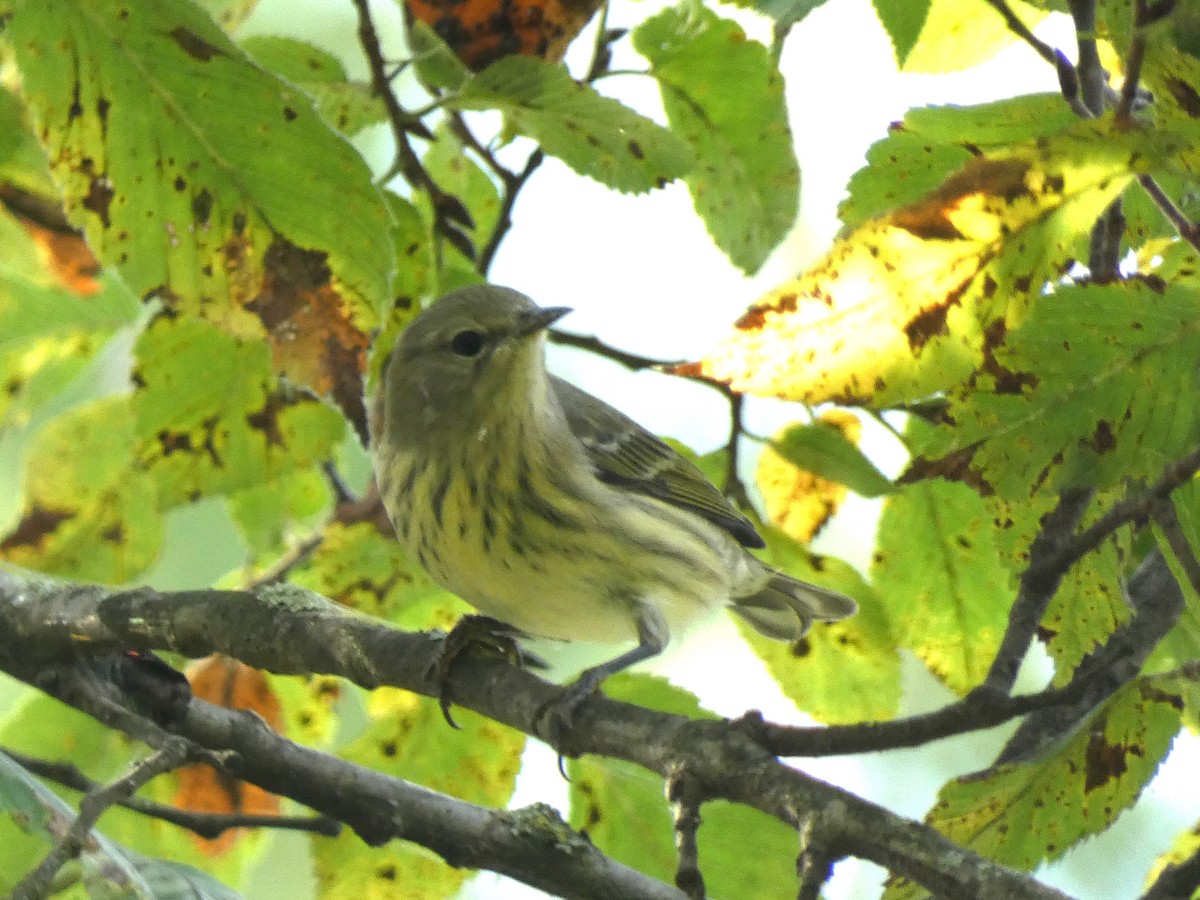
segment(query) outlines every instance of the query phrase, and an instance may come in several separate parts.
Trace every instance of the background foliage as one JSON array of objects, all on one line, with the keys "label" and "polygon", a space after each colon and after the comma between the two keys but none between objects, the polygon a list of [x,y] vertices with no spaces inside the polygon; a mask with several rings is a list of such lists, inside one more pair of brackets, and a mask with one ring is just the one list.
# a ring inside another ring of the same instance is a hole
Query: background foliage
[{"label": "background foliage", "polygon": [[[0,14],[0,431],[20,447],[19,507],[0,535],[0,560],[70,581],[136,585],[156,571],[168,527],[182,509],[213,508],[226,527],[188,549],[199,558],[224,539],[246,559],[214,585],[232,587],[285,579],[406,629],[448,627],[465,608],[406,561],[367,481],[367,401],[382,352],[421,306],[450,288],[485,279],[523,188],[547,156],[614,191],[641,195],[681,179],[714,245],[745,273],[759,272],[795,223],[801,179],[778,61],[789,30],[820,2],[757,0],[743,4],[772,22],[773,43],[751,40],[730,8],[690,1],[648,12],[631,33],[609,29],[595,5],[507,5],[511,21],[412,2],[406,49],[380,48],[363,3],[354,3],[371,78],[355,79],[334,54],[289,37],[238,33],[254,2],[7,0]],[[703,359],[672,371],[714,385],[734,413],[730,443],[697,461],[763,523],[773,564],[856,597],[862,612],[787,648],[744,634],[790,701],[822,723],[853,725],[897,716],[904,653],[962,698],[983,684],[1004,694],[1035,633],[1054,663],[1053,685],[1069,686],[1112,664],[1104,651],[1154,614],[1165,624],[1131,654],[1138,663],[1080,713],[946,783],[926,821],[962,846],[1027,872],[1110,826],[1150,783],[1180,730],[1195,727],[1197,638],[1196,360],[1199,353],[1200,14],[1192,3],[874,2],[901,68],[954,72],[990,57],[1051,11],[1070,12],[1079,27],[1074,66],[1040,46],[1063,90],[974,105],[913,108],[872,146],[840,205],[841,232],[821,260],[766,293]],[[513,794],[526,735],[464,710],[448,730],[435,701],[390,687],[368,693],[336,678],[271,676],[216,657],[188,669],[195,695],[254,710],[293,740],[484,806],[503,807]],[[72,813],[22,759],[67,760],[95,780],[116,778],[140,749],[97,721],[14,683],[0,708],[0,760],[0,886],[9,891],[61,834]],[[140,812],[114,808],[63,883],[74,894],[226,896],[278,842],[248,828],[205,840]],[[567,820],[614,858],[668,881],[679,864],[661,778],[620,760],[571,759]],[[795,830],[753,809],[723,802],[706,805],[698,858],[712,896],[794,897]],[[303,839],[319,896],[451,896],[469,874],[408,843],[369,848],[350,832]],[[190,767],[153,780],[144,797],[226,815],[279,814],[279,799]],[[851,493],[884,502],[869,572],[805,548]],[[608,693],[653,709],[710,718],[693,695],[649,676],[625,676]],[[749,439],[740,417],[742,393],[799,401],[795,422],[769,441]],[[887,478],[859,448],[864,421],[893,429],[912,457],[899,478]],[[1184,602],[1165,613],[1131,587],[1139,570],[1161,563],[1176,573]],[[605,93],[617,75],[653,80],[664,114],[655,121]],[[600,16],[587,71],[569,71],[558,60],[591,15]],[[350,139],[386,127],[395,156],[373,172]],[[557,338],[640,369],[656,362],[566,333]],[[614,45],[637,52],[639,71],[611,71]],[[895,878],[885,897],[928,896],[927,888]],[[750,484],[738,456],[765,444]],[[1188,859],[1195,838],[1185,834],[1162,862]],[[1057,547],[1085,535],[1074,558]]]}]

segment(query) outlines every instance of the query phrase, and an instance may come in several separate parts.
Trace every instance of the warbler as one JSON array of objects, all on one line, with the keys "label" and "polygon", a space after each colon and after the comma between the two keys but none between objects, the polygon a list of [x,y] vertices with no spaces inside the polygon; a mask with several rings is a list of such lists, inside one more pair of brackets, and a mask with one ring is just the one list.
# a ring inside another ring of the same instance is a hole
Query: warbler
[{"label": "warbler", "polygon": [[759,632],[784,642],[800,639],[814,620],[835,621],[855,613],[856,603],[839,593],[797,580],[770,567],[748,551],[765,545],[754,527],[697,468],[667,444],[606,403],[546,371],[544,355],[546,328],[571,311],[565,307],[540,308],[520,292],[481,284],[448,293],[418,315],[399,336],[386,363],[372,411],[373,464],[381,497],[399,538],[436,582],[493,618],[537,637],[614,643],[635,641],[637,646],[580,674],[561,699],[568,709],[596,690],[606,677],[662,652],[672,635],[727,603]]}]

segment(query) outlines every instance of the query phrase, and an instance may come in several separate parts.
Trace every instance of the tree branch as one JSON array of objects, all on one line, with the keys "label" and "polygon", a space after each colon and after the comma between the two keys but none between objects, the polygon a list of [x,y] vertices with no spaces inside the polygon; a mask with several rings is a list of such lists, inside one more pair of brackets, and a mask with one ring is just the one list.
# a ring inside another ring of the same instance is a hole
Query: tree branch
[{"label": "tree branch", "polygon": [[[132,811],[182,827],[205,839],[215,839],[228,830],[242,828],[268,828],[315,833],[330,837],[336,837],[342,830],[339,823],[325,816],[283,816],[209,813],[190,811],[135,796],[119,799],[117,804]],[[88,777],[73,764],[43,760],[8,748],[0,748],[0,752],[8,756],[32,774],[79,792],[90,793],[104,786]]]},{"label": "tree branch", "polygon": [[[387,683],[433,697],[439,694],[433,665],[440,655],[442,634],[408,634],[350,613],[310,592],[286,585],[265,585],[254,592],[119,590],[31,580],[0,572],[0,665],[21,677],[29,668],[120,648],[167,649],[193,656],[221,652],[271,672],[338,674],[368,688]],[[737,723],[691,720],[594,696],[579,704],[571,744],[580,751],[629,761],[664,776],[684,770],[703,796],[749,805],[796,827],[797,817],[823,810],[824,843],[876,863],[939,894],[985,898],[1063,898],[1059,892],[964,849],[933,830],[784,765]],[[407,839],[415,839],[459,865],[485,865],[537,885],[546,867],[547,842],[510,844],[496,854],[492,826],[511,836],[515,826],[501,814],[464,805],[448,815],[444,797],[336,760],[337,778],[328,776],[328,756],[294,745],[260,725],[255,718],[191,700],[176,730],[204,747],[236,751],[243,759],[235,775],[344,821],[370,841],[397,834],[393,801],[416,811],[399,823]],[[466,652],[456,660],[448,681],[458,703],[547,741],[542,707],[562,690],[497,658]],[[461,830],[475,827],[486,857],[469,856],[477,842],[463,839]]]}]

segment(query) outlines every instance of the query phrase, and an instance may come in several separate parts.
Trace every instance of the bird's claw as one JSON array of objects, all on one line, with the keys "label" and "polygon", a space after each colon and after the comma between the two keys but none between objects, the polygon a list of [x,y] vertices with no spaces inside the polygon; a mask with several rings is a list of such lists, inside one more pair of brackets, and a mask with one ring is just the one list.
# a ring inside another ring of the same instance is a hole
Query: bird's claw
[{"label": "bird's claw", "polygon": [[455,660],[470,647],[478,647],[489,653],[501,656],[517,667],[537,669],[546,667],[545,662],[535,655],[521,648],[519,639],[528,636],[519,629],[493,618],[480,615],[464,615],[444,637],[441,651],[426,676],[437,684],[439,705],[445,719],[450,726],[456,729],[460,728],[451,715],[452,698],[449,677]]}]

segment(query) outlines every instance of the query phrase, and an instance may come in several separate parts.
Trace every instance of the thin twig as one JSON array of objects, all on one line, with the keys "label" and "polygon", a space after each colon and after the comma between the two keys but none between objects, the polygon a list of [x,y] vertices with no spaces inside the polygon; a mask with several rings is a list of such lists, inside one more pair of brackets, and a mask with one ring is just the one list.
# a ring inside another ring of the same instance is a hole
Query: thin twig
[{"label": "thin twig", "polygon": [[796,895],[797,900],[819,900],[823,888],[832,875],[832,868],[837,856],[829,852],[824,843],[823,835],[828,829],[822,827],[823,816],[819,811],[805,817],[799,829],[800,847],[796,866],[799,885]]},{"label": "thin twig", "polygon": [[125,775],[106,785],[99,785],[82,797],[78,816],[53,849],[43,858],[42,862],[18,882],[11,895],[11,900],[40,900],[49,894],[54,877],[67,862],[79,855],[92,828],[103,813],[113,806],[128,798],[154,777],[177,768],[185,763],[191,755],[189,741],[169,735],[150,756],[133,764]]},{"label": "thin twig", "polygon": [[750,507],[749,493],[738,472],[740,453],[740,439],[744,433],[743,421],[744,395],[730,390],[726,394],[730,407],[730,430],[726,445],[726,462],[721,491],[739,506],[746,508]]},{"label": "thin twig", "polygon": [[1054,48],[1037,38],[1028,27],[1024,24],[1005,0],[986,0],[1003,17],[1008,28],[1037,52],[1041,57],[1052,65],[1056,65],[1056,56],[1057,52]]},{"label": "thin twig", "polygon": [[1063,688],[1049,689],[1035,694],[1003,696],[985,687],[978,688],[956,702],[933,712],[895,720],[851,725],[817,726],[784,726],[754,720],[751,725],[756,737],[769,751],[778,756],[811,758],[846,755],[914,747],[956,735],[992,728],[1035,711],[1071,703],[1082,696],[1087,686],[1083,683]]},{"label": "thin twig", "polygon": [[473,222],[467,209],[457,197],[442,190],[424,168],[409,141],[408,133],[414,118],[402,108],[391,86],[378,35],[371,16],[368,0],[352,0],[359,19],[358,36],[371,72],[373,90],[384,104],[396,146],[396,160],[384,180],[399,172],[415,188],[424,191],[429,197],[433,207],[437,232],[461,248],[465,237],[457,225],[471,226]]},{"label": "thin twig", "polygon": [[1073,532],[1091,501],[1094,492],[1087,490],[1063,491],[1055,508],[1044,518],[1041,530],[1030,546],[1029,563],[1022,575],[1017,596],[1010,611],[1008,625],[985,681],[989,688],[1001,694],[1007,694],[1011,691],[1021,664],[1036,633],[1037,628],[1068,567],[1050,568],[1041,565],[1042,560],[1056,558],[1064,543]]},{"label": "thin twig", "polygon": [[[341,832],[341,824],[325,816],[281,816],[209,813],[188,811],[135,796],[118,799],[118,805],[147,816],[174,824],[207,839],[215,839],[228,830],[238,828],[270,828],[308,832],[334,837]],[[0,748],[0,753],[7,755],[28,771],[40,777],[82,793],[94,792],[104,786],[90,778],[70,763],[50,762],[7,748]]]},{"label": "thin twig", "polygon": [[539,148],[531,154],[521,172],[514,175],[510,172],[510,178],[504,181],[504,192],[499,213],[492,232],[480,253],[476,265],[477,271],[485,277],[503,240],[512,226],[512,214],[518,196],[525,185],[544,160],[546,155]]},{"label": "thin twig", "polygon": [[1168,500],[1163,500],[1154,507],[1153,518],[1161,529],[1169,547],[1181,566],[1193,592],[1200,593],[1200,562],[1192,545],[1183,531],[1176,514],[1173,504]]},{"label": "thin twig", "polygon": [[1109,536],[1126,523],[1145,518],[1151,514],[1158,502],[1166,498],[1173,491],[1189,481],[1200,469],[1200,446],[1184,456],[1167,465],[1157,480],[1148,488],[1140,493],[1117,502],[1093,524],[1064,543],[1057,554],[1041,563],[1031,564],[1030,569],[1045,567],[1045,571],[1065,570],[1097,547]]},{"label": "thin twig", "polygon": [[666,781],[667,797],[672,807],[677,861],[675,884],[691,900],[704,900],[706,893],[705,882],[699,866],[698,832],[701,824],[700,808],[704,798],[698,787],[685,771],[680,769],[672,772]]},{"label": "thin twig", "polygon": [[1156,181],[1150,175],[1142,175],[1137,178],[1139,184],[1184,240],[1200,251],[1200,224],[1189,220],[1175,204]]},{"label": "thin twig", "polygon": [[268,569],[249,581],[245,586],[249,591],[264,585],[283,582],[292,571],[308,560],[324,541],[326,535],[321,531],[309,536],[292,548],[279,559]]},{"label": "thin twig", "polygon": [[1146,0],[1135,0],[1134,6],[1132,35],[1125,62],[1125,77],[1116,107],[1115,118],[1118,126],[1124,127],[1129,124],[1137,97],[1140,74],[1145,55],[1146,45],[1145,29],[1147,24],[1148,12]]},{"label": "thin twig", "polygon": [[1095,0],[1067,0],[1075,27],[1078,52],[1077,72],[1080,82],[1083,105],[1093,119],[1104,113],[1106,94],[1106,75],[1099,56],[1096,38],[1096,19]]}]

